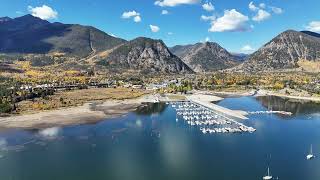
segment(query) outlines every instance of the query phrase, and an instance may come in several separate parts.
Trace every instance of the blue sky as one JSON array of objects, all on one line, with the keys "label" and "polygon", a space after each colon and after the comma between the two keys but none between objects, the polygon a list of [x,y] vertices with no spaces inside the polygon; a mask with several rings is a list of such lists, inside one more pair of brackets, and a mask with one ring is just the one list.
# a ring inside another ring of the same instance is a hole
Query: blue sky
[{"label": "blue sky", "polygon": [[[231,52],[249,52],[259,48],[278,34],[288,29],[301,30],[307,29],[320,32],[320,0],[267,0],[263,1],[257,0],[160,0],[157,3],[156,0],[50,0],[1,0],[0,12],[0,16],[4,16],[15,17],[32,13],[52,22],[56,21],[66,23],[88,25],[94,26],[106,32],[128,40],[133,39],[140,36],[144,36],[162,40],[169,46],[180,44],[189,44],[207,40],[216,42]],[[162,10],[166,10],[169,14],[162,14]],[[206,16],[207,21],[201,19],[201,16]]]}]

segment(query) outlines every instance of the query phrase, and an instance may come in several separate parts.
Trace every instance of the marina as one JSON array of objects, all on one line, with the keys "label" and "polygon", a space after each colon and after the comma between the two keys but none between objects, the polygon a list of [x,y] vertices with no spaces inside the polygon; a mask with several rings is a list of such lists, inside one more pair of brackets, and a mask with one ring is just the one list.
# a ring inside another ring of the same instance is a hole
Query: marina
[{"label": "marina", "polygon": [[172,107],[175,108],[177,115],[177,120],[182,119],[186,122],[187,125],[192,126],[199,127],[199,129],[203,134],[212,133],[238,133],[247,132],[252,133],[256,131],[256,129],[247,126],[230,118],[223,114],[211,109],[192,102],[187,101],[185,102],[179,102],[171,103]]}]

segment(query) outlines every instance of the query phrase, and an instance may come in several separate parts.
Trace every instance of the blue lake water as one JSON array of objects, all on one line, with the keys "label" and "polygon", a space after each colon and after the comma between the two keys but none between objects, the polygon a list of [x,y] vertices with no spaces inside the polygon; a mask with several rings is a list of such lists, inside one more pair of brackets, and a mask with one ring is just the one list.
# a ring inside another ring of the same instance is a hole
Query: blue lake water
[{"label": "blue lake water", "polygon": [[[182,121],[176,122],[176,112],[170,105],[162,104],[153,104],[118,118],[106,120],[96,124],[71,126],[62,128],[29,131],[21,130],[8,130],[0,132],[0,180],[7,180],[89,180],[154,180],[173,179],[200,180],[205,179],[230,180],[241,179],[254,180],[261,179],[266,173],[267,166],[269,165],[273,176],[280,179],[297,180],[315,180],[320,178],[320,104],[301,102],[296,102],[274,97],[242,97],[238,98],[227,98],[217,103],[231,109],[239,109],[247,111],[268,110],[284,110],[293,112],[292,117],[266,114],[250,115],[248,120],[241,122],[258,130],[252,134],[202,134],[198,128],[191,128]],[[310,161],[305,160],[308,152],[312,143],[316,158]]]}]

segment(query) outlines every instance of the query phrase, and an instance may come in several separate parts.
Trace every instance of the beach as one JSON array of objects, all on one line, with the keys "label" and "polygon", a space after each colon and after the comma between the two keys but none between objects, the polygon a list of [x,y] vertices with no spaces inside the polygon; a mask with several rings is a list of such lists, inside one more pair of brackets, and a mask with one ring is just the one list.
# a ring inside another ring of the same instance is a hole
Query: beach
[{"label": "beach", "polygon": [[102,103],[95,102],[89,103],[85,103],[84,105],[76,107],[72,107],[54,110],[45,111],[32,114],[28,114],[6,117],[0,117],[0,128],[11,128],[34,129],[47,128],[51,127],[73,125],[82,124],[95,123],[104,119],[115,118],[124,115],[129,112],[137,109],[141,104],[144,98],[136,98],[138,99],[118,100],[108,100]]}]

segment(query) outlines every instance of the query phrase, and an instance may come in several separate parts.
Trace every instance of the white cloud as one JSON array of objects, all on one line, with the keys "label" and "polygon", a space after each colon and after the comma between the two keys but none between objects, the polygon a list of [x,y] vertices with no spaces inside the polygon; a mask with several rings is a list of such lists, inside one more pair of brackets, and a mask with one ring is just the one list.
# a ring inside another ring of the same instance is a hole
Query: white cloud
[{"label": "white cloud", "polygon": [[[267,5],[264,3],[260,3],[258,8],[252,1],[249,4],[249,9],[252,11],[257,11],[257,14],[251,19],[258,22],[263,21],[270,18],[271,16],[271,14],[267,11],[263,9],[266,9]],[[280,8],[271,6],[267,6],[271,9],[271,11],[276,14],[280,14],[284,11]]]},{"label": "white cloud", "polygon": [[210,37],[206,37],[205,40],[205,42],[209,42],[210,41]]},{"label": "white cloud", "polygon": [[268,12],[264,10],[260,9],[259,8],[257,15],[252,18],[252,20],[259,22],[262,21],[269,19],[271,16],[272,15]]},{"label": "white cloud", "polygon": [[135,11],[127,11],[129,12],[125,12],[122,14],[122,18],[127,19],[131,18],[132,17],[138,16],[141,14]]},{"label": "white cloud", "polygon": [[253,48],[249,45],[244,45],[241,49],[242,52],[251,52],[255,50],[254,48]]},{"label": "white cloud", "polygon": [[212,25],[210,29],[208,30],[211,32],[216,32],[235,31],[244,31],[248,30],[246,23],[249,19],[248,17],[238,12],[234,9],[230,10],[226,10],[225,9],[224,14],[222,17],[218,18],[212,22]]},{"label": "white cloud", "polygon": [[141,18],[140,13],[139,13],[135,11],[126,11],[128,12],[124,12],[121,17],[124,19],[128,19],[133,18],[134,22],[141,22]]},{"label": "white cloud", "polygon": [[248,6],[251,11],[257,11],[259,8],[255,6],[253,2],[252,1],[248,4],[250,5]]},{"label": "white cloud", "polygon": [[276,14],[282,14],[283,13],[283,9],[276,7],[270,7],[272,11]]},{"label": "white cloud", "polygon": [[166,10],[162,10],[161,14],[164,15],[166,15],[170,13]]},{"label": "white cloud", "polygon": [[314,21],[310,22],[306,28],[307,30],[315,32],[319,32],[320,34],[320,21]]},{"label": "white cloud", "polygon": [[151,31],[155,33],[159,31],[160,29],[158,26],[154,25],[150,25],[150,27]]},{"label": "white cloud", "polygon": [[168,35],[173,35],[173,33],[172,32],[168,32]]},{"label": "white cloud", "polygon": [[201,20],[206,21],[212,21],[216,19],[216,17],[214,16],[208,16],[202,15],[200,18]]},{"label": "white cloud", "polygon": [[195,4],[200,2],[200,0],[158,0],[153,4],[163,7],[167,6],[172,7],[185,4]]},{"label": "white cloud", "polygon": [[[248,6],[251,11],[257,11],[262,9],[266,9],[267,5],[264,3],[260,3],[258,8],[254,3],[253,2],[252,0],[249,4],[249,6]],[[279,14],[283,13],[283,9],[277,7],[271,6],[269,6],[267,7],[271,9],[273,13],[278,14]]]},{"label": "white cloud", "polygon": [[139,16],[135,16],[134,18],[134,22],[141,22],[141,17]]},{"label": "white cloud", "polygon": [[214,7],[211,2],[207,3],[206,3],[202,5],[202,8],[207,11],[214,11],[215,8]]},{"label": "white cloud", "polygon": [[28,6],[28,10],[33,16],[38,17],[44,20],[56,19],[58,16],[58,12],[53,9],[50,7],[46,5],[42,5],[44,6],[36,7]]},{"label": "white cloud", "polygon": [[263,9],[266,8],[266,4],[265,3],[261,3],[260,2],[259,7]]}]

